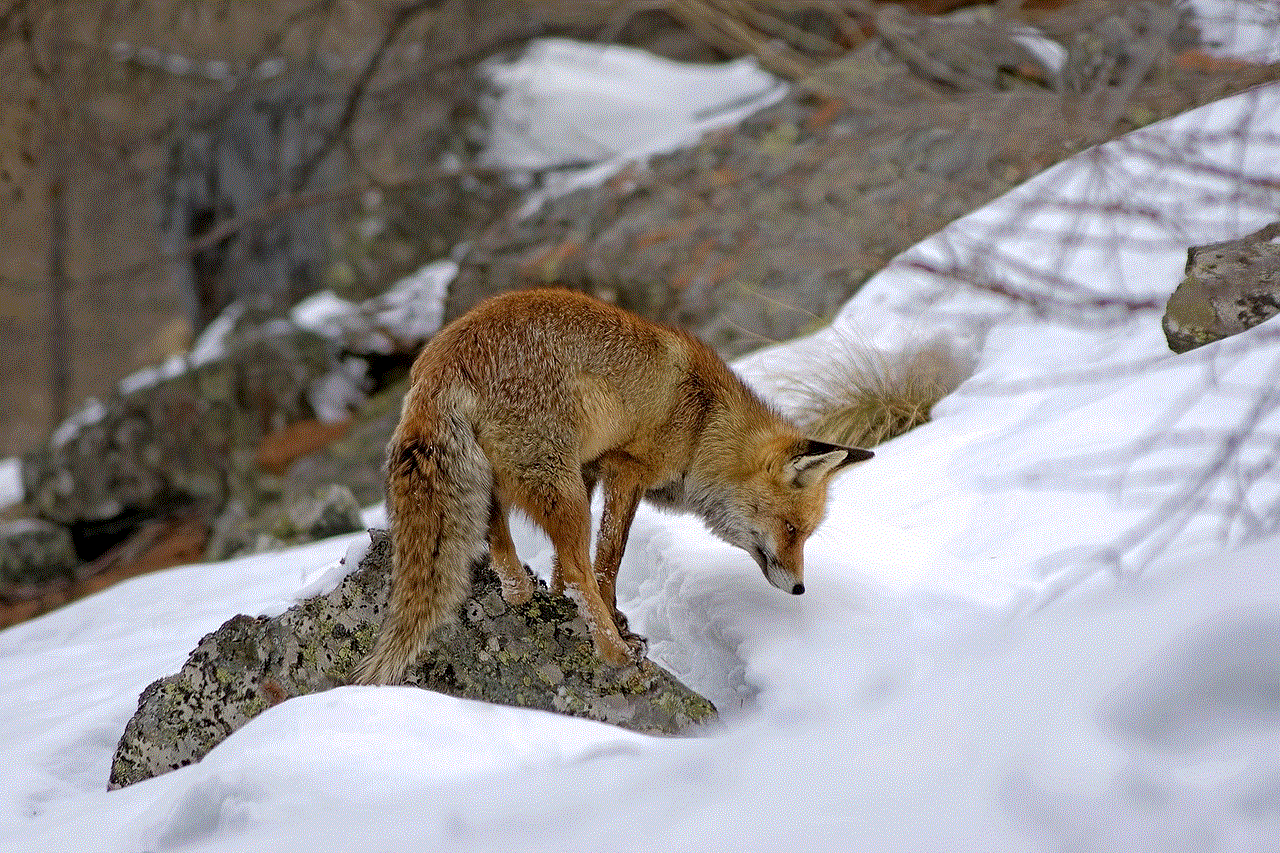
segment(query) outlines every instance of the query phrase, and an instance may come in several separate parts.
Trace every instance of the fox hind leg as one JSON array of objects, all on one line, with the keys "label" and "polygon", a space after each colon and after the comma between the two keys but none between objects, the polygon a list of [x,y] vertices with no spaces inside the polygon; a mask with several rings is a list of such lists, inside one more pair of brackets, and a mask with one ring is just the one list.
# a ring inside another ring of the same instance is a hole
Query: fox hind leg
[{"label": "fox hind leg", "polygon": [[590,533],[590,516],[585,484],[579,471],[572,471],[555,483],[522,483],[516,501],[520,508],[545,530],[552,542],[556,555],[555,575],[565,595],[574,600],[589,629],[598,657],[613,665],[620,666],[630,662],[634,652],[619,634],[612,615],[612,610],[602,599],[590,561],[589,547]]},{"label": "fox hind leg", "polygon": [[528,602],[532,597],[534,590],[533,582],[517,555],[508,524],[508,511],[495,490],[491,496],[488,536],[491,566],[500,580],[502,596],[509,604],[518,605]]}]

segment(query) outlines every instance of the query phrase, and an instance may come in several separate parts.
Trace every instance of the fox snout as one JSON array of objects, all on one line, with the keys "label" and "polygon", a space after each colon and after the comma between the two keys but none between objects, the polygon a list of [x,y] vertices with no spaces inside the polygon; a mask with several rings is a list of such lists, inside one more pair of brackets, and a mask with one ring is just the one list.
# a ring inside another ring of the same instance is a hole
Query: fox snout
[{"label": "fox snout", "polygon": [[805,590],[801,573],[785,568],[776,556],[770,554],[763,548],[757,545],[749,549],[752,555],[770,584],[783,591],[795,595],[803,594]]},{"label": "fox snout", "polygon": [[803,582],[799,581],[793,573],[779,567],[775,569],[766,570],[765,574],[770,583],[785,592],[795,595],[803,594],[805,590]]}]

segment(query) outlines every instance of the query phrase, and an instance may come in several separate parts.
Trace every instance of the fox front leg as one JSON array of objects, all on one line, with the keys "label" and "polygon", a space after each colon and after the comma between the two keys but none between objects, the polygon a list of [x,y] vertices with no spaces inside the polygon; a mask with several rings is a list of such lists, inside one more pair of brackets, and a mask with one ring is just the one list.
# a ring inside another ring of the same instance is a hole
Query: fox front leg
[{"label": "fox front leg", "polygon": [[626,616],[616,606],[616,578],[637,507],[643,492],[643,472],[633,465],[615,464],[606,467],[603,482],[604,505],[597,541],[594,574],[603,601],[610,610],[619,633],[637,657],[643,656],[648,647],[645,638],[630,631]]}]

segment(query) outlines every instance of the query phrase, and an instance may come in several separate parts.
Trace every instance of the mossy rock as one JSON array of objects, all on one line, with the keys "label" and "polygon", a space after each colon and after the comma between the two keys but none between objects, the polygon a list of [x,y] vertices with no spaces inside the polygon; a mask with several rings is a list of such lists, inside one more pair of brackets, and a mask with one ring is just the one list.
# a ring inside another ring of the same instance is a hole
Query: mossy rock
[{"label": "mossy rock", "polygon": [[[289,698],[344,685],[352,668],[371,649],[389,591],[390,543],[385,531],[372,531],[372,545],[358,568],[329,593],[308,598],[275,618],[236,616],[202,639],[179,672],[152,683],[141,695],[137,712],[127,725],[112,762],[109,787],[115,789],[196,762],[220,742],[265,709]],[[648,659],[617,670],[596,659],[586,627],[573,603],[540,587],[528,604],[510,607],[502,598],[497,577],[484,565],[473,572],[474,587],[457,624],[440,631],[403,683],[466,698],[551,711],[598,720],[645,733],[674,735],[717,718],[714,706]]]}]

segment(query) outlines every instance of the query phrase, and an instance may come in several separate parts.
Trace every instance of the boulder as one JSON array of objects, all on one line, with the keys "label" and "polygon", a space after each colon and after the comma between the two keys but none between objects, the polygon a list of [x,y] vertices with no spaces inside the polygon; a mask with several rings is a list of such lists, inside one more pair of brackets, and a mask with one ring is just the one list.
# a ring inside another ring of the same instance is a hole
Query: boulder
[{"label": "boulder", "polygon": [[238,300],[258,301],[283,309],[315,289],[328,256],[327,238],[333,217],[325,205],[304,206],[263,220],[253,228],[236,229],[195,252],[182,250],[193,240],[204,237],[229,220],[258,211],[284,194],[321,190],[341,182],[350,169],[345,147],[328,145],[327,129],[336,125],[344,106],[334,74],[320,67],[298,68],[251,86],[234,87],[228,99],[193,106],[190,115],[178,119],[189,125],[174,134],[161,178],[162,228],[173,258],[169,265],[170,277],[184,293],[192,329],[204,329],[224,309]]},{"label": "boulder", "polygon": [[[310,597],[276,617],[238,615],[202,639],[180,671],[150,684],[140,696],[138,710],[125,729],[112,762],[109,787],[115,789],[198,761],[225,738],[267,708],[293,697],[344,685],[352,668],[371,649],[389,591],[390,543],[385,531],[371,531],[371,545],[358,567],[331,592]],[[441,629],[403,683],[460,697],[582,716],[653,734],[676,734],[716,718],[715,706],[646,659],[618,671],[596,658],[587,629],[572,601],[540,588],[528,604],[510,607],[501,597],[498,578],[485,566],[475,568],[473,590],[456,625]]]},{"label": "boulder", "polygon": [[239,499],[232,500],[215,521],[205,555],[207,560],[221,560],[307,542],[364,529],[360,506],[347,486],[331,484],[309,493],[281,496],[257,506]]},{"label": "boulder", "polygon": [[229,476],[246,466],[263,436],[314,415],[310,400],[313,383],[331,370],[330,345],[323,337],[282,323],[254,326],[226,338],[224,352],[205,361],[192,357],[192,364],[167,366],[126,380],[118,398],[92,403],[57,430],[48,445],[23,457],[22,482],[30,505],[40,516],[68,526],[112,522],[124,516],[142,518],[159,515],[180,504],[209,503],[217,507],[227,499]]},{"label": "boulder", "polygon": [[1280,312],[1280,241],[1280,221],[1242,238],[1189,248],[1184,278],[1168,300],[1162,324],[1170,349],[1180,353],[1238,333],[1257,325]]},{"label": "boulder", "polygon": [[77,556],[70,531],[59,525],[36,519],[24,519],[0,525],[0,583],[5,587],[42,585],[51,581],[68,579],[80,562]]}]

